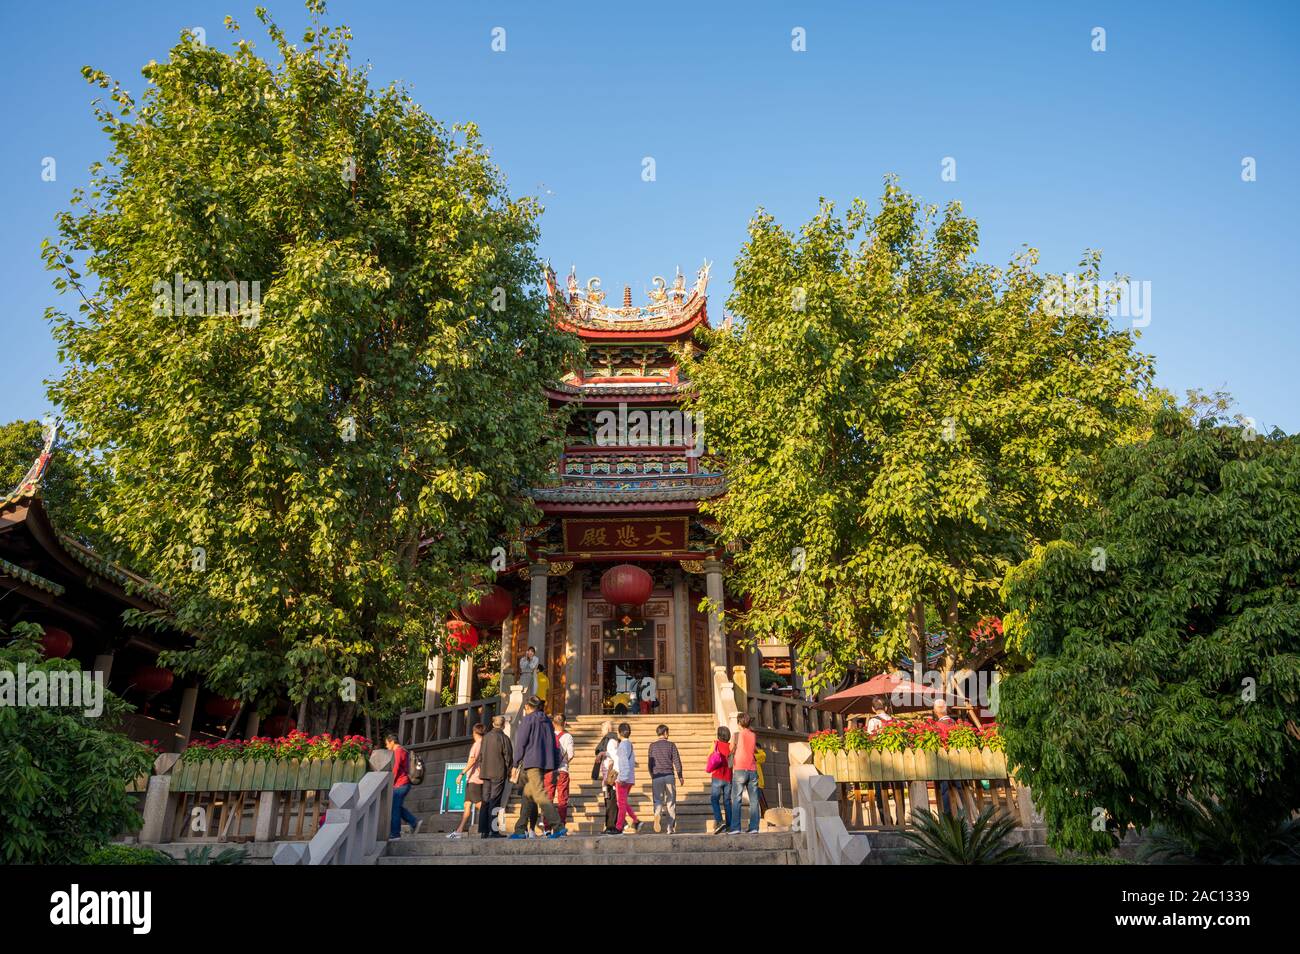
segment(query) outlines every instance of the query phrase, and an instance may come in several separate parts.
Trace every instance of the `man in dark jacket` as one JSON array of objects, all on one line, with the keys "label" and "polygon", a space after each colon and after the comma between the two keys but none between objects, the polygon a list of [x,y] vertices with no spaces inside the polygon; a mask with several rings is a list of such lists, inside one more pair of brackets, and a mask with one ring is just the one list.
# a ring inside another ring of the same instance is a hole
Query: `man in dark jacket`
[{"label": "man in dark jacket", "polygon": [[497,831],[494,822],[514,760],[513,749],[510,738],[504,733],[504,716],[493,716],[491,730],[485,734],[480,745],[479,772],[483,785],[483,802],[479,819],[479,833],[481,838],[500,838],[504,836]]},{"label": "man in dark jacket", "polygon": [[531,802],[539,809],[546,825],[548,838],[564,837],[567,833],[560,822],[557,810],[545,790],[544,775],[556,769],[559,763],[559,755],[552,723],[543,710],[541,700],[534,695],[524,703],[524,716],[519,725],[515,748],[515,766],[522,784],[523,801],[512,839],[527,838]]}]

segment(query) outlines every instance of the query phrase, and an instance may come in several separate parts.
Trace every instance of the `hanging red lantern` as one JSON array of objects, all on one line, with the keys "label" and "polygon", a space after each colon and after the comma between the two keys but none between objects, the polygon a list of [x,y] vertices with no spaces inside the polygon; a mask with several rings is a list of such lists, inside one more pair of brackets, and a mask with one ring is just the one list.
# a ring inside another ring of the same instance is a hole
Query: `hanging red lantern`
[{"label": "hanging red lantern", "polygon": [[286,736],[296,729],[296,721],[286,714],[279,714],[266,719],[261,725],[261,731],[264,736],[275,738]]},{"label": "hanging red lantern", "polygon": [[464,621],[453,619],[446,624],[448,636],[448,650],[454,653],[467,653],[471,651],[478,645],[479,639],[478,632],[475,627]]},{"label": "hanging red lantern", "polygon": [[653,590],[653,578],[649,573],[640,567],[630,564],[621,564],[611,568],[602,575],[600,582],[600,590],[604,598],[611,604],[636,607],[643,605],[650,597]]},{"label": "hanging red lantern", "polygon": [[234,718],[238,713],[241,707],[241,701],[216,695],[208,697],[204,705],[204,710],[207,715],[219,721],[224,722]]},{"label": "hanging red lantern", "polygon": [[145,693],[152,695],[167,691],[173,684],[175,675],[168,669],[152,665],[143,665],[135,671],[134,682],[135,686]]},{"label": "hanging red lantern", "polygon": [[487,627],[501,625],[509,616],[513,607],[513,602],[509,592],[499,585],[494,585],[483,591],[477,602],[460,604],[461,615],[474,624]]},{"label": "hanging red lantern", "polygon": [[66,630],[51,626],[44,626],[44,635],[40,638],[45,658],[64,658],[69,655],[73,647],[73,640],[71,636]]}]

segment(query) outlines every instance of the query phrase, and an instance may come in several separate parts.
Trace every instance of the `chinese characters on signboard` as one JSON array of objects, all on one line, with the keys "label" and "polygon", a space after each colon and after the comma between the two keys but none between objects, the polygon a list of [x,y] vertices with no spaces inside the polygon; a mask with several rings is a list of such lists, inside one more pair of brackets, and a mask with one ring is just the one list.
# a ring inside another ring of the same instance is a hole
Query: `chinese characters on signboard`
[{"label": "chinese characters on signboard", "polygon": [[646,517],[603,519],[564,519],[564,540],[566,552],[583,554],[656,553],[681,552],[687,550],[688,517]]}]

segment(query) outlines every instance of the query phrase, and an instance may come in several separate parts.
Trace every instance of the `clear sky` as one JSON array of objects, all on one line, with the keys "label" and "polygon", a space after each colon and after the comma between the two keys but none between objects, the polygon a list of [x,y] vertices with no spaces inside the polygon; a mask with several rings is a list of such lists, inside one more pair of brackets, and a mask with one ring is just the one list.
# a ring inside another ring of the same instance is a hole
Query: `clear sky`
[{"label": "clear sky", "polygon": [[[1174,390],[1227,387],[1260,425],[1300,431],[1296,382],[1300,187],[1300,2],[1076,3],[912,0],[788,3],[335,3],[328,18],[353,27],[355,60],[371,62],[375,82],[403,81],[432,114],[447,121],[475,120],[514,192],[540,195],[546,204],[541,251],[562,275],[575,263],[581,280],[597,274],[613,298],[630,283],[639,302],[654,275],[693,273],[705,257],[715,262],[711,313],[719,319],[748,219],[762,205],[789,227],[803,223],[824,194],[842,206],[855,195],[875,199],[888,172],[928,202],[958,198],[981,225],[981,259],[1002,264],[1024,243],[1041,249],[1044,269],[1071,270],[1087,246],[1105,250],[1104,268],[1151,284],[1150,319],[1139,346],[1156,356],[1159,383]],[[40,239],[53,234],[53,216],[108,148],[88,108],[94,92],[78,74],[85,63],[104,69],[139,93],[141,64],[164,57],[183,27],[203,27],[209,45],[229,45],[222,18],[232,14],[268,56],[274,52],[246,2],[4,3],[6,52],[0,67],[6,146],[0,153],[0,277],[6,300],[0,318],[4,355],[0,418],[38,417],[49,408],[42,381],[57,373],[56,355],[42,314],[56,298],[38,257]],[[266,0],[278,23],[297,34],[307,17],[298,0]],[[1257,181],[1242,181],[1242,158],[1255,158]],[[56,158],[56,181],[42,181],[43,158]],[[956,182],[941,179],[944,157],[956,159]],[[491,49],[495,27],[505,28],[505,52]],[[646,156],[655,158],[655,182],[641,178]],[[806,51],[791,49],[794,29],[805,30]],[[1105,29],[1105,52],[1093,51],[1095,27]]]}]

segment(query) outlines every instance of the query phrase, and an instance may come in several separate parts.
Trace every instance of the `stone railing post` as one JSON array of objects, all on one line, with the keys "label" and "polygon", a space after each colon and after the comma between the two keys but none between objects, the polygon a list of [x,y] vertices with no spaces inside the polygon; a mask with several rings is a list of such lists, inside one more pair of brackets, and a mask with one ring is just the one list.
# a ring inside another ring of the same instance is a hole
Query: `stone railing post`
[{"label": "stone railing post", "polygon": [[[377,749],[371,752],[369,759],[369,764],[371,771],[384,771],[392,775],[394,754],[386,749]],[[385,787],[383,794],[379,800],[380,821],[391,818],[392,804],[392,785],[390,784]],[[381,823],[380,830],[380,840],[387,840],[389,828]]]},{"label": "stone railing post", "polygon": [[143,822],[138,838],[139,843],[160,844],[170,840],[177,803],[180,797],[170,792],[171,773],[179,758],[174,752],[157,756],[153,768],[154,774],[149,777],[143,809]]},{"label": "stone railing post", "polygon": [[713,673],[715,717],[719,726],[727,726],[733,734],[738,730],[738,716],[741,711],[738,707],[735,687],[728,678],[725,666],[718,665],[714,667]]},{"label": "stone railing post", "polygon": [[834,777],[820,774],[812,763],[811,749],[806,743],[792,743],[788,749],[791,785],[795,809],[794,826],[800,837],[796,840],[801,862],[807,864],[860,865],[871,850],[867,836],[848,833],[840,814],[839,787]]}]

